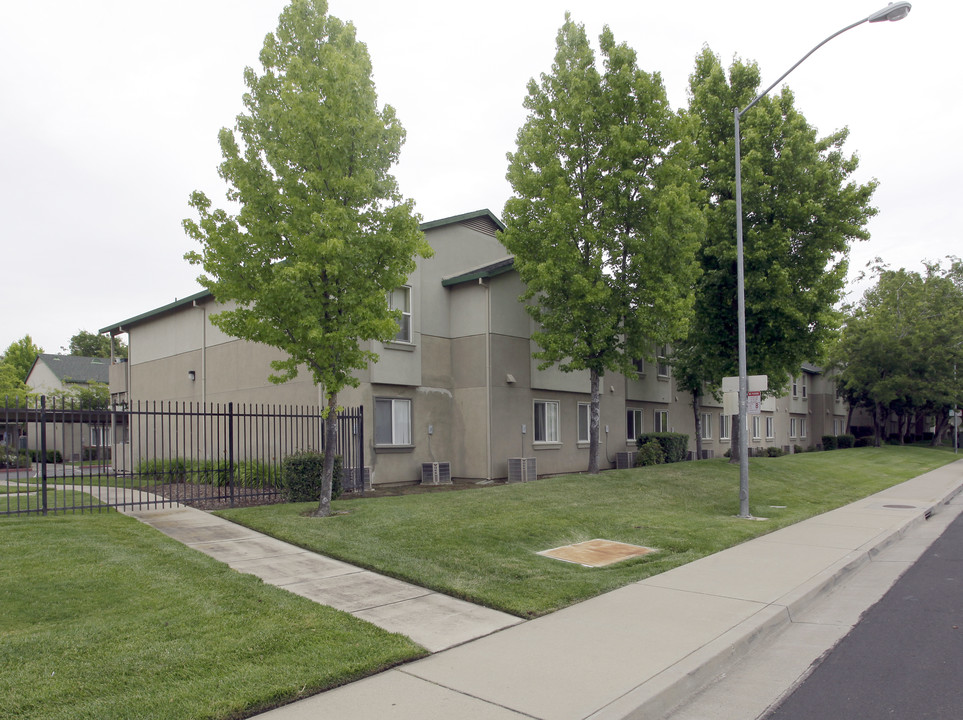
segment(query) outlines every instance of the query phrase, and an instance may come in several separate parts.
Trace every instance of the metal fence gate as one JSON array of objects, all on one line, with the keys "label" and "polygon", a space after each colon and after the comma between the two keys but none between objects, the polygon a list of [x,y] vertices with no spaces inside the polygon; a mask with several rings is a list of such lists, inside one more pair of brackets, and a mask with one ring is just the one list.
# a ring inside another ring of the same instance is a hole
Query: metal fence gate
[{"label": "metal fence gate", "polygon": [[[47,514],[51,512],[79,512],[119,507],[136,509],[164,507],[179,503],[207,509],[283,501],[281,474],[283,459],[301,451],[323,451],[324,424],[317,406],[291,406],[141,402],[108,410],[79,408],[42,397],[25,405],[0,406],[0,515]],[[365,490],[363,408],[357,407],[340,412],[337,454],[342,458],[341,484],[346,493]]]}]

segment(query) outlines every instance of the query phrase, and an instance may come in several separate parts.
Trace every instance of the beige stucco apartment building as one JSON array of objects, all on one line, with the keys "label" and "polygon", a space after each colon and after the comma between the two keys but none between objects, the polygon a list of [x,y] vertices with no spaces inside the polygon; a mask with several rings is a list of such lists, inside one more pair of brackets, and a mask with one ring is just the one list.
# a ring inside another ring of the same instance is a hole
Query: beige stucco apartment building
[{"label": "beige stucco apartment building", "polygon": [[[540,371],[532,355],[532,321],[519,298],[524,290],[511,258],[495,236],[502,223],[488,210],[422,224],[435,256],[421,260],[405,286],[392,294],[390,302],[404,313],[395,342],[373,346],[381,359],[359,375],[360,387],[340,393],[340,405],[365,407],[365,459],[374,486],[420,481],[423,462],[449,462],[452,478],[496,479],[509,477],[509,458],[534,458],[538,475],[577,471],[587,468],[589,387],[588,373],[562,373],[555,367]],[[269,383],[270,361],[279,357],[279,351],[226,336],[208,320],[220,307],[206,291],[104,328],[101,332],[128,335],[129,361],[111,365],[110,388],[115,400],[319,404],[319,392],[307,372],[282,386]],[[602,378],[600,463],[615,468],[621,453],[635,452],[638,433],[662,430],[689,434],[692,451],[696,448],[690,395],[677,389],[667,364],[641,363],[638,378],[612,374]],[[825,434],[842,434],[847,408],[836,399],[833,384],[814,367],[804,367],[788,395],[763,401],[761,414],[750,419],[750,448],[812,446]],[[729,419],[710,395],[701,406],[704,456],[719,457],[730,447]]]}]

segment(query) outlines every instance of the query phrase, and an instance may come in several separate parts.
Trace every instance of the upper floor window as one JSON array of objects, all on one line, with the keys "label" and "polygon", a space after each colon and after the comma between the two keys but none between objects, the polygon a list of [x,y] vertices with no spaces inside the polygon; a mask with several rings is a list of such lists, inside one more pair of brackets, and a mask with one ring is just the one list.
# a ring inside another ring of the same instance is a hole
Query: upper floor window
[{"label": "upper floor window", "polygon": [[668,345],[662,345],[658,347],[657,356],[657,376],[665,378],[669,377],[668,350]]},{"label": "upper floor window", "polygon": [[801,378],[801,386],[802,398],[805,399],[807,398],[807,382],[808,378],[805,374]]},{"label": "upper floor window", "polygon": [[791,394],[793,398],[798,397],[798,385],[799,385],[797,377],[792,377],[792,389]]},{"label": "upper floor window", "polygon": [[401,310],[401,316],[398,320],[399,326],[399,330],[394,339],[397,342],[408,343],[412,343],[411,288],[407,286],[402,286],[391,292],[388,297],[388,305],[390,310]]}]

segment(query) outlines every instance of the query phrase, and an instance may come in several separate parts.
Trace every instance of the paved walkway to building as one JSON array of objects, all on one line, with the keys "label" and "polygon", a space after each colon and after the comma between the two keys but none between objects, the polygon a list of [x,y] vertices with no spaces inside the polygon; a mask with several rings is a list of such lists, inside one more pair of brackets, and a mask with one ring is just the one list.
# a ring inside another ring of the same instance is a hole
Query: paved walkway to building
[{"label": "paved walkway to building", "polygon": [[429,657],[260,715],[266,720],[303,720],[321,718],[399,720],[504,720],[524,718],[590,720],[661,717],[724,674],[728,667],[793,624],[811,606],[940,509],[963,487],[963,460],[925,474],[860,501],[530,622],[461,602],[309,553],[198,511],[174,508],[130,513],[159,530],[242,571],[405,634],[435,652]]}]

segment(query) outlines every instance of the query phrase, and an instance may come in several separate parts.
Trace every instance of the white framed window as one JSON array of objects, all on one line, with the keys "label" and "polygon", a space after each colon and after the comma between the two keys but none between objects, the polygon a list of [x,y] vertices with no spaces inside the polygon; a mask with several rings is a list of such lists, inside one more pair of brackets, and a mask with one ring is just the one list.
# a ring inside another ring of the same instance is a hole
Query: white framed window
[{"label": "white framed window", "polygon": [[799,418],[799,438],[807,438],[807,427],[806,418]]},{"label": "white framed window", "polygon": [[643,432],[643,414],[641,409],[635,408],[629,408],[626,412],[626,440],[632,442],[636,441]]},{"label": "white framed window", "polygon": [[804,374],[801,378],[801,386],[802,398],[806,399],[808,395],[807,387],[808,385],[808,376]]},{"label": "white framed window", "polygon": [[407,286],[402,286],[391,292],[388,297],[388,305],[390,310],[401,310],[401,316],[398,320],[399,330],[394,339],[395,342],[408,343],[412,343],[411,288]]},{"label": "white framed window", "polygon": [[559,403],[555,401],[535,401],[534,402],[534,443],[559,443]]},{"label": "white framed window", "polygon": [[842,420],[837,418],[833,420],[834,435],[839,435],[843,434],[842,431]]},{"label": "white framed window", "polygon": [[411,401],[407,399],[395,398],[375,398],[375,444],[385,446],[404,446],[411,445]]},{"label": "white framed window", "polygon": [[577,412],[577,440],[581,443],[586,443],[590,441],[590,417],[591,403],[578,403]]},{"label": "white framed window", "polygon": [[752,437],[755,441],[761,439],[761,416],[757,415],[751,415],[751,429]]},{"label": "white framed window", "polygon": [[668,411],[664,410],[656,410],[654,414],[654,432],[669,432],[668,419]]},{"label": "white framed window", "polygon": [[792,383],[791,394],[793,398],[798,397],[798,378],[792,377]]},{"label": "white framed window", "polygon": [[101,427],[97,426],[92,426],[90,429],[90,446],[95,447],[105,447],[110,445],[110,437],[111,433],[109,425]]},{"label": "white framed window", "polygon": [[636,372],[640,377],[645,375],[645,359],[638,359],[634,361],[634,365]]},{"label": "white framed window", "polygon": [[658,347],[657,356],[657,375],[661,378],[669,378],[670,368],[667,360],[668,352],[668,345],[662,345]]},{"label": "white framed window", "polygon": [[706,440],[710,440],[712,437],[712,419],[710,413],[701,413],[700,432],[701,439]]},{"label": "white framed window", "polygon": [[790,418],[790,438],[797,438],[797,432],[798,422],[797,418]]},{"label": "white framed window", "polygon": [[720,431],[719,436],[721,440],[729,440],[731,435],[730,431],[731,427],[731,417],[725,413],[721,413],[719,416],[720,424],[719,422]]},{"label": "white framed window", "polygon": [[774,416],[766,416],[766,439],[774,439]]}]

